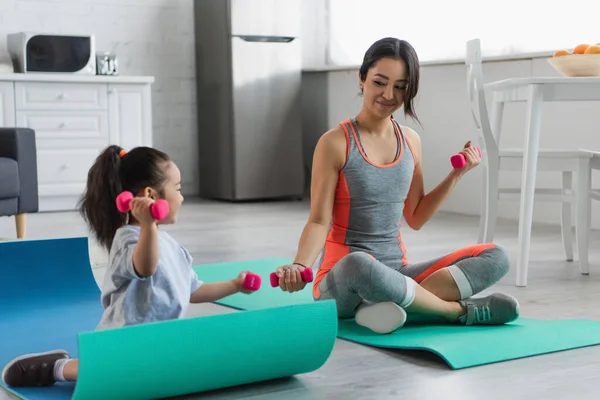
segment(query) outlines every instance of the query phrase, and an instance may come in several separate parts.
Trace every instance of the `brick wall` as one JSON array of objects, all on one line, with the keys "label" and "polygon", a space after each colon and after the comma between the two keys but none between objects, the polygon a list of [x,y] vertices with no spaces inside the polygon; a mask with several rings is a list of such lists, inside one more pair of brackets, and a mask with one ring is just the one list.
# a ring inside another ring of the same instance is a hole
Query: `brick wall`
[{"label": "brick wall", "polygon": [[190,195],[198,192],[195,82],[195,63],[193,33],[193,2],[188,0],[0,0],[0,51],[6,51],[6,33],[25,31],[60,33],[83,33],[96,35],[97,51],[115,51],[119,60],[120,75],[152,75],[156,79],[152,93],[154,140],[155,146],[169,153],[177,162],[182,172],[184,184],[183,193]]}]

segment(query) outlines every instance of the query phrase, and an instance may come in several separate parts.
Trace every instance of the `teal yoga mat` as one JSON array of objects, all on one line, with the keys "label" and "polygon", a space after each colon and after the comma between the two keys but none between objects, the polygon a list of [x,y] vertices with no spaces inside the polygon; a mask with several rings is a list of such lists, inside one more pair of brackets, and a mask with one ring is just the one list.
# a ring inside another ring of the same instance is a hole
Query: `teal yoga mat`
[{"label": "teal yoga mat", "polygon": [[[147,324],[79,335],[80,363],[80,377],[76,387],[73,399],[81,400],[106,399],[137,399],[160,398],[205,391],[311,372],[321,367],[330,355],[335,342],[337,327],[335,304],[331,301],[321,304],[302,304],[258,310]],[[280,344],[283,339],[294,346],[286,346],[283,352]]]},{"label": "teal yoga mat", "polygon": [[[62,382],[49,387],[31,388],[8,388],[0,379],[0,384],[15,395],[27,400],[94,399],[129,400],[177,396],[309,372],[319,368],[328,358],[335,342],[337,327],[336,311],[334,302],[293,304],[265,309],[154,323],[109,330],[94,331],[101,316],[100,292],[90,268],[87,238],[66,238],[62,239],[0,242],[0,370],[13,358],[20,355],[57,349],[66,349],[73,358],[81,358],[78,383]],[[294,345],[281,350],[281,338]]]},{"label": "teal yoga mat", "polygon": [[[429,322],[410,314],[409,319],[405,326],[391,334],[384,335],[378,334],[356,324],[353,319],[339,320],[337,337],[350,341],[374,347],[413,350],[423,350],[438,354],[452,369],[458,369],[600,344],[600,323],[592,320],[539,320],[520,318],[513,323],[501,326],[481,326],[467,327],[459,325],[442,324],[434,321]],[[200,278],[208,282],[235,277],[242,270],[250,270],[262,276],[263,285],[259,291],[248,298],[238,294],[217,302],[222,305],[242,310],[256,310],[285,305],[314,303],[311,293],[312,287],[309,283],[303,291],[290,294],[269,286],[269,274],[279,266],[292,261],[285,258],[267,258],[245,261],[202,265],[194,267]]]}]

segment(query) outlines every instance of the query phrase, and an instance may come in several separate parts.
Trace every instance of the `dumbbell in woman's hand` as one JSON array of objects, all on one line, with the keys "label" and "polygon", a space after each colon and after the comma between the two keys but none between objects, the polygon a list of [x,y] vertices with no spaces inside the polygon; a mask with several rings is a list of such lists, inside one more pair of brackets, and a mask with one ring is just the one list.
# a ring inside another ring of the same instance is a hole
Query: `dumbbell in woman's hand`
[{"label": "dumbbell in woman's hand", "polygon": [[261,285],[262,279],[259,274],[251,273],[247,273],[244,279],[243,286],[246,289],[251,291],[255,291],[259,289],[260,289]]},{"label": "dumbbell in woman's hand", "polygon": [[[463,168],[464,168],[466,164],[466,160],[463,154],[459,153],[452,156],[450,160],[453,167],[458,169]],[[479,147],[478,146],[474,146],[479,156],[480,158],[481,156],[481,151]]]},{"label": "dumbbell in woman's hand", "polygon": [[[311,268],[304,268],[300,273],[302,281],[308,283],[312,282],[313,280],[313,272]],[[274,272],[270,274],[270,283],[272,287],[278,287],[279,285],[279,278],[275,272]]]},{"label": "dumbbell in woman's hand", "polygon": [[[169,212],[169,209],[167,201],[163,199],[158,199],[150,206],[150,210],[153,218],[157,220],[161,220],[167,216]],[[132,193],[128,191],[124,191],[118,195],[116,200],[117,208],[120,212],[124,213],[130,211],[130,204],[134,197]]]}]

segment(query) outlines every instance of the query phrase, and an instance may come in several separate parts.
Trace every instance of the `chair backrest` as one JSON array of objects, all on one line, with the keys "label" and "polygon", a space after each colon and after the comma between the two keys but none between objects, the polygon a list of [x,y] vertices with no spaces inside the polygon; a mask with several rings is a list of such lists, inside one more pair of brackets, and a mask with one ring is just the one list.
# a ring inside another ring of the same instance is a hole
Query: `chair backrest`
[{"label": "chair backrest", "polygon": [[494,135],[492,131],[487,108],[483,81],[482,62],[480,39],[474,39],[466,42],[466,57],[465,61],[467,74],[467,91],[469,99],[471,111],[475,124],[478,129],[482,144],[485,148],[488,157],[498,157],[499,152],[498,148],[499,136]]}]

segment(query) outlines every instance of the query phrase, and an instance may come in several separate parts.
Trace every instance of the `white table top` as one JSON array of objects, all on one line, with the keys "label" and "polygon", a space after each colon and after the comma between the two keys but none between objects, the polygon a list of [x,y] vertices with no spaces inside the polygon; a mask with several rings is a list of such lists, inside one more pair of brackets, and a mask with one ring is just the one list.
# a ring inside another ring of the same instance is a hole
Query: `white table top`
[{"label": "white table top", "polygon": [[498,90],[502,90],[510,88],[521,87],[527,86],[533,84],[552,84],[550,85],[559,84],[600,84],[600,76],[598,77],[535,77],[511,78],[484,84],[485,89]]}]

